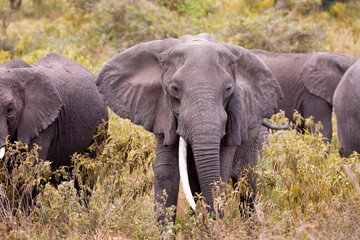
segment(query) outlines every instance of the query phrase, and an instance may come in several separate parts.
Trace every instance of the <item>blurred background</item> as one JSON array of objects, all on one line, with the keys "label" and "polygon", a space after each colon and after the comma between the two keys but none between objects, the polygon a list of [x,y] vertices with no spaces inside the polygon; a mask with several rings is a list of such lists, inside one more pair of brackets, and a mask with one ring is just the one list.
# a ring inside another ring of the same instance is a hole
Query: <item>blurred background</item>
[{"label": "blurred background", "polygon": [[116,53],[140,42],[171,37],[177,38],[185,34],[197,34],[205,31],[215,36],[219,41],[235,44],[251,49],[262,49],[275,52],[301,52],[334,51],[356,56],[360,56],[360,48],[358,42],[360,35],[360,2],[355,0],[201,0],[0,0],[0,48],[2,61],[12,57],[21,58],[27,61],[32,61],[51,51],[56,51],[80,62],[96,72],[96,66],[100,66]]}]

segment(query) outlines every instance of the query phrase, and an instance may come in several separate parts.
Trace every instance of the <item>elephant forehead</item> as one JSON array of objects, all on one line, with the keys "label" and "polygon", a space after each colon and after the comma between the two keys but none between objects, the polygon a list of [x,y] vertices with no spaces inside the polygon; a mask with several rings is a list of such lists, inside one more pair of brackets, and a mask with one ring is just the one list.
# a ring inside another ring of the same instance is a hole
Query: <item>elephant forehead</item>
[{"label": "elephant forehead", "polygon": [[227,61],[230,63],[232,60],[232,56],[231,52],[221,45],[222,44],[213,43],[206,41],[192,41],[180,45],[174,48],[172,52],[169,55],[170,58],[178,56],[184,57],[186,62],[201,63],[205,63],[218,62],[220,58],[223,61]]},{"label": "elephant forehead", "polygon": [[20,80],[18,75],[17,77],[11,70],[0,70],[0,88],[12,88],[19,87],[21,79]]},{"label": "elephant forehead", "polygon": [[8,88],[3,88],[1,84],[0,85],[0,110],[10,103],[13,102],[14,99],[12,91]]}]

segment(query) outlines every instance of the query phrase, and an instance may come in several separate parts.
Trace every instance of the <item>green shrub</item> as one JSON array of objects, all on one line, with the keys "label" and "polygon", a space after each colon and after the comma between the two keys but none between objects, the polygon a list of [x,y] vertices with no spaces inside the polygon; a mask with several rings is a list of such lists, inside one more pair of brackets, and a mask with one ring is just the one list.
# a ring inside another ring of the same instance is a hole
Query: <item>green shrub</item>
[{"label": "green shrub", "polygon": [[199,0],[192,0],[194,1],[188,0],[156,0],[153,2],[156,2],[161,5],[164,6],[170,10],[178,12],[178,14],[183,15],[187,15],[195,18],[199,18],[207,16],[213,12],[215,8],[211,7],[215,4],[215,0],[207,0],[203,1]]},{"label": "green shrub", "polygon": [[227,34],[233,43],[251,49],[261,49],[274,52],[309,52],[323,50],[323,43],[326,39],[324,28],[321,24],[316,24],[310,19],[303,19],[284,14],[278,11],[270,10],[259,15],[251,15],[245,18],[241,17],[237,18],[232,27],[228,30]]},{"label": "green shrub", "polygon": [[[349,217],[354,217],[359,221],[359,216],[348,211],[348,208],[359,210],[360,197],[359,186],[359,165],[360,161],[357,154],[347,159],[340,158],[338,151],[329,154],[329,146],[323,142],[321,134],[312,134],[306,130],[304,134],[300,134],[295,130],[290,131],[280,131],[270,134],[268,141],[264,148],[263,155],[258,168],[258,190],[263,200],[262,205],[265,210],[265,214],[269,214],[273,220],[283,218],[287,219],[287,229],[290,225],[295,226],[304,222],[311,222],[314,224],[320,224],[321,229],[331,228],[343,221],[342,219],[332,221],[328,221],[327,216],[332,214],[334,218],[345,214]],[[351,236],[351,228],[356,227],[353,223],[343,228],[342,233]],[[326,231],[318,231],[320,235],[327,236]],[[274,229],[273,232],[277,233],[284,231],[279,229]],[[306,122],[313,124],[310,120]],[[315,126],[315,130],[320,128]],[[290,230],[295,231],[298,229],[294,229]]]},{"label": "green shrub", "polygon": [[332,15],[344,23],[347,28],[350,29],[352,34],[354,38],[354,42],[358,42],[360,35],[360,24],[359,20],[360,12],[360,5],[357,1],[353,0],[354,1],[349,1],[349,3],[343,3],[337,2],[331,7],[330,12]]},{"label": "green shrub", "polygon": [[10,61],[11,59],[11,55],[9,51],[5,51],[1,49],[0,50],[0,64],[1,62]]}]

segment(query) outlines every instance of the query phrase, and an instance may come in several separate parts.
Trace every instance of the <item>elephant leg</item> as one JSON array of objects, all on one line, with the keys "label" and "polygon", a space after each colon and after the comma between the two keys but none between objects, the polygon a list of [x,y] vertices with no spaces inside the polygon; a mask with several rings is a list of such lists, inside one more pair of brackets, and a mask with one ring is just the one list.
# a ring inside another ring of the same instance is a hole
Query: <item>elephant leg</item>
[{"label": "elephant leg", "polygon": [[[41,147],[42,148],[38,151],[39,155],[39,159],[46,160],[51,159],[52,161],[51,166],[51,170],[52,172],[58,169],[62,166],[70,166],[71,164],[71,160],[69,155],[67,162],[65,163],[54,154],[54,149],[58,149],[51,146],[54,145],[56,141],[54,138],[56,130],[54,129],[56,128],[54,123],[51,125],[40,133],[38,137],[34,138],[31,142],[30,147],[31,149],[35,144]],[[56,188],[61,181],[66,180],[67,180],[67,176],[65,178],[61,176],[59,180],[57,181],[53,174],[50,181]]]},{"label": "elephant leg", "polygon": [[[309,94],[305,99],[302,106],[303,110],[303,116],[304,118],[308,118],[311,116],[315,117],[314,118],[314,122],[316,123],[320,121],[324,129],[320,130],[320,131],[325,139],[324,142],[329,143],[331,142],[332,134],[332,106],[322,98],[316,96],[309,93]],[[314,132],[314,129],[310,129],[310,131]]]},{"label": "elephant leg", "polygon": [[[357,115],[357,111],[351,111],[341,114],[342,112],[338,113],[337,116],[337,121],[338,137],[340,145],[340,155],[343,157],[348,157],[355,151],[359,153],[360,153],[360,138],[359,134],[360,130],[359,118]],[[355,103],[354,106],[356,106]]]},{"label": "elephant leg", "polygon": [[[45,129],[44,131],[40,133],[40,135],[35,138],[30,142],[29,147],[29,151],[33,148],[35,144],[41,147],[42,148],[38,150],[39,157],[35,161],[33,164],[35,166],[39,163],[38,160],[47,160],[48,149],[49,149],[51,143],[52,137],[52,129]],[[25,211],[29,211],[34,204],[34,202],[36,198],[40,191],[38,187],[34,187],[31,192],[28,192],[28,190],[23,190],[25,191],[20,195],[22,195],[21,199],[21,203],[24,208]],[[41,179],[40,184],[41,185],[45,186],[46,182],[45,180]],[[54,177],[51,178],[54,179]]]},{"label": "elephant leg", "polygon": [[263,157],[263,149],[268,143],[269,129],[267,127],[263,126],[261,126],[259,133],[259,151],[260,159],[264,158]]},{"label": "elephant leg", "polygon": [[240,211],[243,216],[247,216],[251,214],[255,209],[256,187],[256,177],[253,172],[253,168],[257,165],[258,159],[258,150],[260,147],[260,133],[253,141],[243,142],[241,146],[236,149],[234,162],[231,177],[234,185],[239,184],[245,184],[241,182],[240,183],[240,178],[244,178],[246,175],[246,183],[244,183],[249,187],[240,187],[239,189],[241,193],[240,198],[240,206],[239,204]]},{"label": "elephant leg", "polygon": [[[166,219],[166,215],[165,209],[160,209],[164,206],[166,207],[177,206],[179,186],[180,176],[179,172],[178,155],[178,144],[168,146],[164,146],[164,136],[157,135],[157,141],[156,156],[154,170],[154,181],[155,195],[156,211],[158,211],[159,215],[157,220],[164,225],[166,224],[165,217]],[[175,223],[176,212],[175,208],[175,213],[171,220]],[[164,191],[166,192],[166,196],[164,196]]]},{"label": "elephant leg", "polygon": [[[39,158],[39,159],[46,160],[48,159],[48,155],[50,146],[53,139],[54,133],[54,129],[53,125],[50,125],[50,126],[42,131],[37,137],[32,140],[29,146],[29,149],[33,148],[35,144],[41,147],[42,148],[38,150]],[[52,163],[51,166],[52,166],[52,170],[55,170],[53,166],[53,165],[57,163]]]}]

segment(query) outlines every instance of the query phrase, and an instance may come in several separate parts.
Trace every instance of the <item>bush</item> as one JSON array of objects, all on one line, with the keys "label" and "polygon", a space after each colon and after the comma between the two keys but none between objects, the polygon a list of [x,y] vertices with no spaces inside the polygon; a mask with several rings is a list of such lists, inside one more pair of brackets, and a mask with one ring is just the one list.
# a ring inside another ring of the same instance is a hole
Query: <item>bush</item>
[{"label": "bush", "polygon": [[9,51],[5,51],[1,49],[0,50],[0,64],[1,62],[10,61],[11,59],[11,55]]},{"label": "bush", "polygon": [[175,11],[179,14],[182,15],[187,15],[195,18],[206,17],[214,11],[213,6],[215,2],[214,0],[207,0],[203,1],[199,0],[192,0],[194,1],[188,0],[156,0],[154,1],[163,6],[164,6],[170,10]]},{"label": "bush", "polygon": [[259,15],[253,16],[251,15],[245,18],[239,18],[234,22],[234,26],[228,30],[227,34],[233,43],[251,49],[261,49],[274,52],[307,52],[318,51],[323,48],[323,43],[326,39],[324,28],[321,24],[314,24],[311,19],[303,19],[291,16],[292,15],[282,15],[285,14],[272,9]]},{"label": "bush", "polygon": [[337,2],[331,7],[330,12],[332,15],[344,23],[347,28],[350,29],[354,38],[354,42],[358,42],[360,35],[360,24],[359,20],[360,4],[356,1],[352,0],[354,1],[349,1],[349,3],[343,3]]},{"label": "bush", "polygon": [[[274,228],[271,232],[282,235],[287,231],[293,231],[293,234],[300,234],[300,229],[289,227],[289,224],[294,226],[308,222],[312,227],[317,226],[317,237],[344,238],[352,238],[353,228],[359,229],[356,222],[360,221],[359,215],[354,213],[360,210],[359,166],[360,160],[358,154],[346,159],[342,159],[337,151],[329,155],[329,146],[323,143],[321,134],[312,134],[308,131],[301,135],[295,130],[290,131],[280,131],[270,134],[268,144],[264,146],[263,158],[259,164],[258,179],[258,189],[263,200],[261,201],[265,214],[274,221],[283,219],[278,229]],[[354,220],[336,233],[339,235],[329,235],[329,229],[336,228],[344,222],[343,216]]]}]

